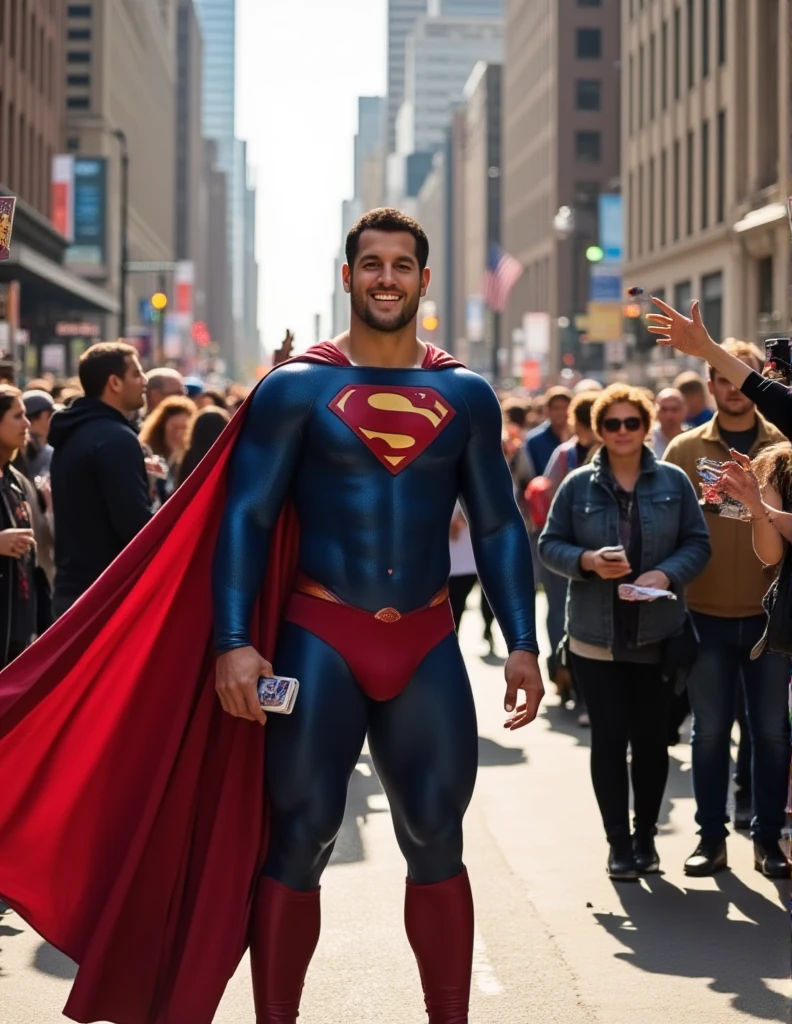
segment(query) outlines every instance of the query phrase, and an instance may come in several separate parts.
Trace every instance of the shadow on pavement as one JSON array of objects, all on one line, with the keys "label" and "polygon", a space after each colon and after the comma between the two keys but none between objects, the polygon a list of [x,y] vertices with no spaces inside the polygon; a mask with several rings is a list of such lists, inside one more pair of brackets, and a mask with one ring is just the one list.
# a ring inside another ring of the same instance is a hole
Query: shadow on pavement
[{"label": "shadow on pavement", "polygon": [[577,719],[579,713],[575,710],[568,710],[560,703],[544,704],[544,713],[553,731],[570,736],[576,740],[580,746],[590,747],[590,729],[579,725]]},{"label": "shadow on pavement", "polygon": [[786,913],[781,905],[748,887],[733,874],[725,872],[715,877],[719,890],[681,890],[658,876],[646,876],[644,885],[614,886],[625,910],[625,915],[595,914],[598,923],[628,950],[617,957],[641,970],[654,974],[705,979],[713,991],[731,995],[732,1009],[760,1020],[782,1021],[787,1019],[787,999],[767,986],[762,977],[787,980],[789,974],[788,955],[789,936]]},{"label": "shadow on pavement", "polygon": [[350,781],[344,818],[329,866],[359,863],[366,859],[362,833],[362,829],[370,814],[387,813],[384,808],[370,808],[369,799],[384,792],[377,776],[370,756],[363,754],[360,758]]},{"label": "shadow on pavement", "polygon": [[509,766],[527,763],[527,758],[523,749],[514,747],[507,747],[485,737],[479,736],[478,745],[478,764],[483,767],[500,766]]},{"label": "shadow on pavement", "polygon": [[[2,924],[0,927],[0,938],[7,937],[13,937],[22,934],[22,929],[15,928],[8,924]],[[0,945],[0,980],[4,977],[6,972],[4,970],[2,964],[2,957],[3,947]]]},{"label": "shadow on pavement", "polygon": [[32,966],[39,972],[59,979],[72,980],[77,976],[77,965],[67,957],[49,944],[44,942],[37,949]]}]

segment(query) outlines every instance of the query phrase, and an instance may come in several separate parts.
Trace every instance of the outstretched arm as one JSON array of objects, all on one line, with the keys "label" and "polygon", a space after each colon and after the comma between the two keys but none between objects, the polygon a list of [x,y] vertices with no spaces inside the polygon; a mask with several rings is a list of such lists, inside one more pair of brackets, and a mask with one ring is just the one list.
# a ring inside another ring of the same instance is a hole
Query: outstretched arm
[{"label": "outstretched arm", "polygon": [[506,669],[507,685],[506,710],[510,712],[515,708],[517,688],[526,691],[526,705],[517,709],[514,718],[507,722],[507,728],[516,728],[528,723],[536,716],[543,691],[535,657],[538,653],[535,625],[533,566],[526,528],[514,498],[510,473],[501,449],[501,411],[495,394],[484,380],[471,374],[466,381],[466,398],[471,418],[471,433],[463,456],[461,468],[461,494],[470,528],[477,567],[483,588],[504,634],[510,654]]}]

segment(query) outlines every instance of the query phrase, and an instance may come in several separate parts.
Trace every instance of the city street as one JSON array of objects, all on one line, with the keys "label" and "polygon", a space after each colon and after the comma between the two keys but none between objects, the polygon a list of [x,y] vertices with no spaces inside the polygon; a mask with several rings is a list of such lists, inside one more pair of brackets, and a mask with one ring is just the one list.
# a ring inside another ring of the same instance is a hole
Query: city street
[{"label": "city street", "polygon": [[[503,673],[498,659],[484,658],[479,613],[471,608],[463,627],[463,640],[480,716],[480,773],[476,794],[467,818],[467,859],[477,905],[477,937],[471,1020],[481,1024],[636,1024],[716,1024],[737,1020],[785,1021],[789,984],[789,924],[783,901],[788,886],[767,881],[753,870],[750,840],[735,835],[728,846],[732,869],[711,879],[685,879],[681,864],[696,844],[687,745],[675,748],[659,843],[664,873],[637,884],[612,885],[605,873],[606,849],[588,775],[588,734],[551,694],[537,723],[523,732],[508,734],[502,730]],[[324,876],[324,933],[307,981],[301,1021],[311,1024],[376,1022],[380,1024],[417,1024],[424,1019],[417,971],[402,929],[403,867],[391,830],[386,801],[365,753],[354,776],[343,830],[331,867]],[[40,940],[13,914],[0,920],[0,996],[2,1024],[34,1024],[59,1020],[74,966]],[[243,961],[217,1016],[217,1024],[251,1024],[253,1017],[247,966]]]}]

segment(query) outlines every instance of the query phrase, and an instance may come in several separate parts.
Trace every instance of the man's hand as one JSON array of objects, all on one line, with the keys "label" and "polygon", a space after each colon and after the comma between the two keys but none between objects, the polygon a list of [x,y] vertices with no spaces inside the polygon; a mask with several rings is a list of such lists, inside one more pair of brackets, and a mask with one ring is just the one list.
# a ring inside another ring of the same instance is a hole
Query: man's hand
[{"label": "man's hand", "polygon": [[640,575],[633,583],[634,586],[646,587],[661,590],[670,590],[670,581],[666,574],[659,570],[651,570]]},{"label": "man's hand", "polygon": [[216,665],[216,689],[223,709],[233,716],[256,722],[265,725],[266,715],[260,705],[257,693],[258,681],[260,677],[271,677],[273,673],[271,664],[261,657],[252,646],[232,650],[218,657]]},{"label": "man's hand", "polygon": [[630,574],[633,570],[626,558],[619,560],[607,559],[602,555],[603,548],[596,551],[585,551],[581,557],[580,562],[582,570],[586,572],[594,572],[603,579],[618,579]]},{"label": "man's hand", "polygon": [[646,319],[652,323],[648,328],[649,333],[657,335],[658,344],[674,347],[684,354],[706,359],[710,348],[714,343],[702,321],[700,313],[700,306],[697,299],[692,305],[690,318],[684,315],[658,298],[652,297],[652,302],[663,312],[659,314],[655,313],[648,314]]},{"label": "man's hand", "polygon": [[[505,668],[506,687],[505,710],[510,713],[510,718],[504,723],[504,728],[513,731],[527,725],[536,718],[540,704],[545,692],[536,654],[524,651],[513,651],[508,659]],[[525,694],[525,703],[517,707],[517,692],[522,689]]]}]

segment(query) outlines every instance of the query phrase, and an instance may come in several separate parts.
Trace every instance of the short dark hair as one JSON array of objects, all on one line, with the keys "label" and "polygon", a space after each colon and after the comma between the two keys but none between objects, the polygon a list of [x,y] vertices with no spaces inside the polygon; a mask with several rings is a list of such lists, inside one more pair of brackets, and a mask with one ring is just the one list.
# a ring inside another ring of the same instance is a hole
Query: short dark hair
[{"label": "short dark hair", "polygon": [[345,250],[347,264],[352,268],[358,253],[361,234],[368,230],[391,232],[403,232],[411,234],[415,238],[416,256],[421,272],[426,268],[429,256],[429,242],[424,230],[416,220],[398,210],[391,208],[379,208],[368,212],[355,223],[347,235]]},{"label": "short dark hair", "polygon": [[21,399],[22,392],[19,389],[12,385],[4,383],[0,385],[0,418],[1,420],[12,407],[16,399]]},{"label": "short dark hair", "polygon": [[93,345],[86,350],[80,358],[78,368],[80,383],[86,397],[101,398],[111,376],[124,377],[127,367],[127,360],[138,355],[137,350],[131,345],[121,342],[101,342]]}]

